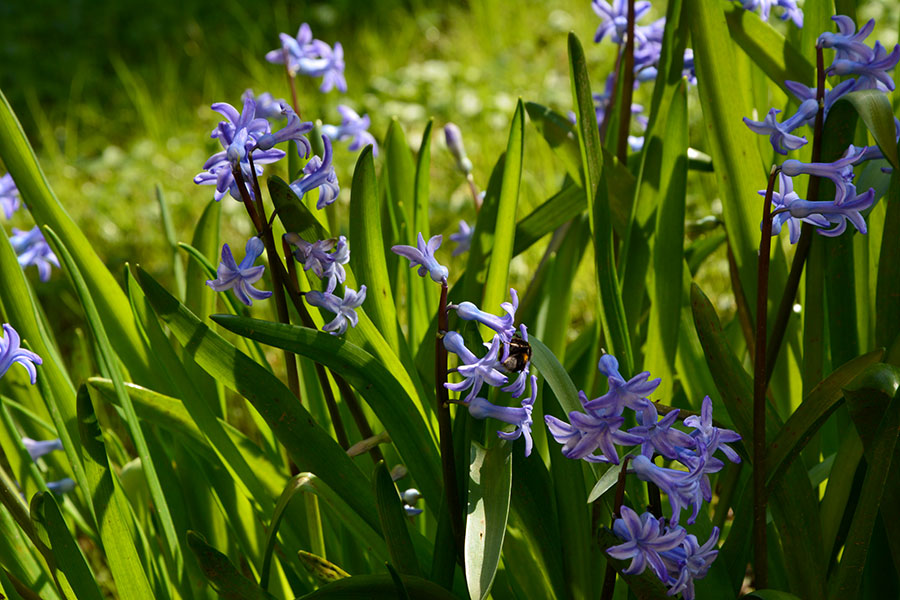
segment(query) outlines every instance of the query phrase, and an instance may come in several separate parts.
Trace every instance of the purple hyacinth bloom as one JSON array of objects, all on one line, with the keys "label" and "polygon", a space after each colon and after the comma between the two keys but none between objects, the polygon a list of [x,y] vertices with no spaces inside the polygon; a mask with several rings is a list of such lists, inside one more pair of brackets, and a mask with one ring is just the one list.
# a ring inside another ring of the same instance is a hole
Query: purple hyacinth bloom
[{"label": "purple hyacinth bloom", "polygon": [[338,105],[337,109],[343,120],[339,126],[326,124],[322,126],[322,132],[332,140],[339,141],[352,138],[352,141],[348,148],[351,151],[357,151],[368,145],[373,145],[373,156],[378,156],[378,145],[374,137],[368,130],[370,126],[370,119],[368,115],[361,116],[349,107],[344,105]]},{"label": "purple hyacinth bloom", "polygon": [[[602,20],[595,34],[594,41],[599,44],[608,34],[613,42],[617,44],[623,44],[627,33],[628,11],[628,0],[612,0],[612,4],[604,0],[593,0],[592,9]],[[650,10],[651,2],[644,0],[638,0],[634,5],[635,22]]]},{"label": "purple hyacinth bloom", "polygon": [[[801,220],[817,227],[828,227],[828,221],[822,217],[815,215],[808,216],[803,218],[795,217],[789,212],[780,212],[772,217],[772,236],[780,234],[784,224],[788,224],[790,244],[795,244],[799,239],[801,231]],[[789,209],[792,204],[801,200],[793,188],[793,180],[782,172],[779,176],[780,191],[772,193],[772,212],[785,208]],[[760,189],[759,194],[764,196],[766,191]]]},{"label": "purple hyacinth bloom", "polygon": [[721,450],[732,463],[740,463],[741,459],[733,449],[725,444],[738,441],[742,438],[736,431],[714,427],[712,420],[712,401],[709,396],[705,396],[701,409],[701,416],[690,416],[684,419],[684,426],[694,428],[691,436],[703,442],[707,449],[708,454],[712,455],[717,449]]},{"label": "purple hyacinth bloom", "polygon": [[283,236],[286,241],[295,246],[293,253],[294,258],[304,266],[304,270],[312,270],[320,279],[329,280],[329,287],[334,288],[334,282],[342,284],[347,276],[343,265],[349,263],[349,247],[345,236],[323,240],[319,240],[313,243],[306,242],[297,233],[288,233]]},{"label": "purple hyacinth bloom", "polygon": [[333,48],[321,40],[313,39],[311,30],[305,22],[300,27],[295,38],[283,33],[279,35],[283,47],[271,51],[266,54],[266,60],[271,63],[278,64],[284,64],[286,54],[288,59],[287,68],[292,77],[299,73],[313,77],[324,77],[319,91],[328,92],[335,86],[342,92],[346,92],[346,82],[343,74],[344,70],[343,51],[340,43],[336,42]]},{"label": "purple hyacinth bloom", "polygon": [[707,459],[705,448],[702,448],[693,463],[691,472],[680,471],[657,466],[648,458],[642,455],[638,455],[630,462],[635,473],[642,481],[650,481],[667,494],[672,511],[672,516],[669,521],[670,525],[676,525],[679,520],[681,510],[689,507],[693,507],[692,515],[687,520],[688,525],[694,523],[704,500],[703,477]]},{"label": "purple hyacinth bloom", "polygon": [[207,280],[206,284],[217,292],[221,292],[232,289],[238,300],[248,306],[252,305],[252,299],[259,300],[267,299],[272,295],[272,291],[260,291],[251,286],[262,278],[265,269],[263,265],[253,266],[264,250],[264,244],[259,238],[254,236],[248,240],[245,249],[245,257],[238,266],[227,243],[222,246],[221,261],[218,267],[216,280]]},{"label": "purple hyacinth bloom", "polygon": [[847,59],[836,59],[826,71],[829,75],[843,76],[852,74],[859,75],[854,90],[875,89],[885,91],[894,90],[895,86],[893,81],[887,71],[893,68],[900,60],[900,45],[896,45],[889,55],[880,42],[876,42],[872,58],[867,61],[859,61]]},{"label": "purple hyacinth bloom", "polygon": [[874,54],[872,49],[862,42],[874,31],[875,19],[870,19],[857,33],[855,24],[849,16],[843,15],[836,15],[831,17],[838,27],[838,33],[828,32],[822,33],[817,40],[817,47],[836,49],[835,59],[846,59],[856,61],[867,62],[871,60]]},{"label": "purple hyacinth bloom", "polygon": [[42,282],[48,281],[51,275],[51,265],[59,268],[58,259],[46,241],[38,225],[27,231],[12,228],[12,236],[8,239],[17,255],[17,260],[23,269],[33,265],[38,269],[39,277]]},{"label": "purple hyacinth bloom", "polygon": [[442,235],[433,236],[426,243],[420,231],[417,238],[417,247],[398,245],[392,246],[391,250],[396,254],[410,260],[410,268],[418,266],[418,275],[423,278],[427,272],[432,280],[438,283],[446,281],[449,274],[447,267],[440,265],[434,255],[442,242]]},{"label": "purple hyacinth bloom", "polygon": [[484,382],[493,387],[505,386],[508,378],[499,371],[498,355],[500,344],[500,337],[495,335],[486,354],[480,359],[473,354],[465,345],[462,337],[459,333],[451,331],[445,334],[443,344],[448,351],[457,355],[460,363],[456,371],[465,379],[460,383],[445,383],[444,386],[449,390],[459,392],[471,388],[463,403],[468,404],[477,396]]},{"label": "purple hyacinth bloom", "polygon": [[776,122],[776,114],[782,111],[772,107],[763,121],[754,121],[744,116],[743,120],[749,129],[761,135],[769,135],[770,143],[776,152],[783,155],[787,155],[788,151],[795,150],[801,147],[807,143],[806,137],[793,136],[790,132],[802,125],[812,116],[814,118],[818,108],[816,102],[812,101],[803,103],[797,113],[782,123]]},{"label": "purple hyacinth bloom", "polygon": [[19,209],[21,204],[19,192],[12,178],[11,174],[8,173],[0,177],[0,204],[6,219],[10,219],[15,212]]},{"label": "purple hyacinth bloom", "polygon": [[599,361],[598,368],[608,379],[608,392],[600,397],[585,403],[585,408],[592,411],[604,409],[613,415],[621,415],[625,407],[638,411],[646,409],[650,404],[649,395],[662,383],[660,378],[649,380],[650,373],[645,371],[636,375],[626,382],[618,370],[618,361],[611,354],[605,354]]},{"label": "purple hyacinth bloom", "polygon": [[524,436],[525,442],[525,456],[529,457],[533,446],[533,442],[531,434],[533,405],[536,399],[537,387],[537,376],[531,376],[531,396],[521,401],[520,407],[507,407],[495,405],[480,397],[473,398],[468,404],[469,414],[477,419],[493,418],[514,425],[515,429],[511,432],[497,431],[498,437],[510,441],[517,439]]},{"label": "purple hyacinth bloom", "polygon": [[449,151],[454,158],[456,163],[456,168],[465,175],[467,176],[471,173],[473,166],[472,162],[467,156],[464,145],[461,131],[458,126],[451,122],[446,124],[443,131],[446,145]]},{"label": "purple hyacinth bloom", "polygon": [[63,449],[63,446],[59,438],[52,440],[44,440],[46,441],[37,440],[27,437],[23,437],[22,441],[32,460],[35,461],[39,458],[54,451]]},{"label": "purple hyacinth bloom", "polygon": [[63,478],[62,480],[47,482],[47,487],[49,491],[58,494],[68,493],[73,491],[76,485],[76,483],[70,478]]},{"label": "purple hyacinth bloom", "polygon": [[474,229],[468,225],[465,221],[461,220],[459,223],[459,228],[457,232],[450,235],[449,239],[457,244],[457,246],[452,252],[451,256],[457,256],[465,252],[469,251],[471,244],[472,237]]},{"label": "purple hyacinth bloom", "polygon": [[760,7],[760,18],[764,21],[768,21],[772,7],[777,6],[785,9],[780,18],[783,20],[791,19],[798,28],[803,28],[803,12],[797,5],[795,0],[738,0],[746,11],[754,11]]},{"label": "purple hyacinth bloom", "polygon": [[802,163],[795,159],[785,160],[781,167],[781,171],[786,175],[792,177],[803,174],[814,175],[830,179],[836,187],[835,202],[841,202],[847,195],[847,184],[851,182],[854,176],[852,166],[857,163],[865,152],[865,147],[857,148],[851,144],[842,158],[830,163]]},{"label": "purple hyacinth bloom", "polygon": [[845,230],[848,219],[862,235],[867,233],[867,226],[861,212],[871,207],[875,200],[875,190],[871,188],[863,194],[857,196],[854,184],[847,184],[847,196],[840,202],[814,201],[800,200],[794,201],[788,208],[791,216],[799,218],[810,219],[814,217],[820,217],[835,225],[832,229],[819,229],[818,233],[824,236],[831,237],[840,236]]},{"label": "purple hyacinth bloom", "polygon": [[678,447],[686,448],[694,446],[694,439],[685,432],[672,428],[680,411],[678,409],[670,411],[662,420],[658,419],[658,412],[654,403],[650,403],[640,414],[641,425],[630,429],[629,433],[642,437],[641,453],[648,458],[652,458],[655,452],[667,458],[672,459],[678,458]]},{"label": "purple hyacinth bloom", "polygon": [[[602,410],[592,410],[587,413],[572,410],[569,415],[570,424],[549,415],[545,415],[545,422],[555,440],[563,445],[562,454],[571,459],[583,459],[589,462],[608,462],[619,465],[619,458],[615,445],[630,446],[640,444],[645,440],[641,437],[620,429],[625,421],[624,417],[610,414],[606,408]],[[578,396],[584,406],[587,402],[587,396],[582,390]],[[593,454],[597,449],[601,450],[601,456]]]},{"label": "purple hyacinth bloom", "polygon": [[278,34],[282,47],[271,51],[264,56],[267,61],[274,64],[285,64],[285,53],[288,61],[287,68],[292,77],[299,71],[299,58],[314,58],[318,56],[321,50],[321,45],[328,45],[323,42],[313,39],[311,29],[307,23],[302,23],[295,38],[283,33]]},{"label": "purple hyacinth bloom", "polygon": [[[803,104],[809,106],[810,102],[817,104],[816,99],[816,95],[817,91],[815,87],[809,87],[801,83],[789,80],[785,80],[785,87]],[[824,100],[824,116],[826,117],[835,101],[847,93],[853,90],[855,83],[854,78],[840,83],[833,88],[825,91]],[[814,127],[815,112],[810,111],[811,116],[804,124]]]},{"label": "purple hyacinth bloom", "polygon": [[[313,122],[303,122],[293,109],[286,103],[281,103],[281,115],[288,118],[286,126],[274,133],[268,132],[258,136],[256,147],[262,151],[270,151],[276,144],[291,140],[295,142],[299,156],[308,157],[313,149],[305,134],[313,130]],[[257,156],[254,155],[254,162]]]},{"label": "purple hyacinth bloom", "polygon": [[20,347],[20,338],[18,334],[12,326],[8,324],[3,324],[2,327],[4,334],[0,339],[0,378],[2,378],[14,363],[18,363],[25,368],[29,375],[32,386],[36,383],[37,375],[35,365],[42,365],[42,359],[35,353],[31,351]]},{"label": "purple hyacinth bloom", "polygon": [[624,539],[625,543],[611,547],[605,551],[612,557],[619,560],[633,559],[623,574],[634,575],[642,573],[648,564],[659,579],[665,582],[668,578],[668,571],[660,553],[678,548],[687,533],[682,527],[676,527],[666,530],[664,520],[646,512],[639,517],[635,511],[624,505],[620,509],[621,517],[616,519],[613,524],[613,531],[619,538]]},{"label": "purple hyacinth bloom", "polygon": [[284,106],[288,103],[283,99],[276,99],[271,93],[267,92],[257,95],[254,94],[253,90],[248,88],[241,96],[242,101],[246,102],[248,98],[252,99],[255,103],[256,109],[255,116],[259,118],[272,119],[279,119],[284,118]]},{"label": "purple hyacinth bloom", "polygon": [[[481,310],[471,302],[465,301],[455,307],[460,318],[467,321],[474,320],[497,332],[504,343],[508,344],[516,332],[514,324],[515,316],[519,303],[518,295],[515,289],[510,288],[511,302],[505,302],[500,305],[506,314],[501,317]],[[507,357],[505,352],[501,361]]]},{"label": "purple hyacinth bloom", "polygon": [[299,199],[313,189],[319,188],[319,196],[316,206],[320,210],[334,202],[341,191],[332,161],[332,145],[328,137],[323,135],[324,152],[322,160],[317,156],[313,157],[303,169],[304,176],[289,185]]},{"label": "purple hyacinth bloom", "polygon": [[679,546],[660,554],[666,564],[670,576],[669,581],[670,589],[667,595],[673,595],[681,593],[684,600],[694,600],[695,592],[693,582],[706,576],[711,565],[718,555],[717,545],[720,531],[718,527],[713,527],[709,539],[701,547],[695,535],[691,534],[686,535]]},{"label": "purple hyacinth bloom", "polygon": [[336,315],[332,321],[323,326],[323,331],[327,331],[336,336],[342,335],[347,329],[348,325],[356,327],[358,319],[355,309],[361,306],[365,299],[367,290],[365,285],[360,286],[359,292],[345,287],[345,295],[343,299],[333,294],[333,287],[331,282],[325,292],[313,291],[305,293],[305,298],[308,304],[328,310]]}]

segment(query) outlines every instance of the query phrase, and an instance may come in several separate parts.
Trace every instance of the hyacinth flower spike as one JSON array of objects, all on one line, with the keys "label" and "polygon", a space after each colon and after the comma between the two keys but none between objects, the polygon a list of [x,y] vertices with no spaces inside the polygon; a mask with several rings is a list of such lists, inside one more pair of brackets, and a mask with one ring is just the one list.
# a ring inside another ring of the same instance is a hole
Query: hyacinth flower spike
[{"label": "hyacinth flower spike", "polygon": [[12,236],[8,239],[17,255],[17,260],[23,269],[33,265],[38,269],[39,277],[42,282],[49,281],[51,274],[51,265],[59,268],[58,259],[46,241],[38,225],[27,231],[23,231],[12,227]]},{"label": "hyacinth flower spike", "polygon": [[316,206],[320,210],[334,202],[341,191],[332,161],[333,153],[331,142],[328,137],[323,135],[324,153],[322,159],[315,155],[303,169],[304,177],[290,184],[290,188],[294,191],[298,198],[302,198],[305,194],[314,189],[319,188],[319,196]]},{"label": "hyacinth flower spike", "polygon": [[265,269],[264,265],[253,266],[264,250],[264,245],[261,239],[254,236],[248,240],[245,249],[245,257],[238,266],[227,243],[223,245],[220,263],[217,270],[217,280],[207,280],[206,284],[217,292],[221,292],[232,289],[238,300],[248,306],[252,306],[252,299],[259,300],[267,299],[272,295],[272,291],[262,291],[255,289],[252,285],[261,279]]},{"label": "hyacinth flower spike", "polygon": [[537,395],[537,376],[531,375],[531,396],[522,401],[520,407],[511,407],[497,406],[482,398],[478,397],[473,398],[468,404],[469,414],[477,419],[493,418],[514,425],[515,429],[511,432],[500,431],[496,432],[500,438],[512,441],[524,436],[525,442],[525,457],[529,456],[532,450],[533,442],[531,434],[533,405]]},{"label": "hyacinth flower spike", "polygon": [[863,42],[873,31],[875,24],[875,20],[871,19],[856,33],[856,25],[850,17],[845,15],[836,15],[831,17],[838,27],[838,33],[828,32],[822,33],[817,40],[817,46],[823,48],[832,48],[836,49],[835,58],[839,60],[848,60],[868,62],[874,57],[874,51]]},{"label": "hyacinth flower spike", "polygon": [[632,559],[631,564],[622,572],[627,575],[635,575],[643,572],[648,564],[659,579],[665,582],[668,578],[668,569],[659,553],[677,548],[688,533],[682,527],[676,527],[663,532],[665,528],[663,520],[647,512],[639,517],[636,512],[624,504],[620,510],[621,517],[616,519],[613,524],[613,532],[621,539],[625,540],[625,543],[611,547],[605,551],[612,557],[619,560]]},{"label": "hyacinth flower spike", "polygon": [[8,173],[0,177],[0,208],[1,206],[6,219],[10,219],[15,212],[20,208],[20,199],[19,192],[10,174]]},{"label": "hyacinth flower spike", "polygon": [[426,243],[420,231],[417,238],[417,247],[402,245],[392,246],[391,250],[396,254],[410,260],[410,268],[418,266],[418,275],[423,278],[427,273],[435,283],[446,282],[449,272],[448,268],[438,263],[434,254],[440,246],[442,241],[442,235],[433,236]]},{"label": "hyacinth flower spike", "polygon": [[842,158],[830,163],[803,163],[795,159],[785,160],[781,166],[781,172],[790,177],[805,174],[828,178],[833,182],[836,188],[835,202],[841,202],[847,195],[847,184],[853,180],[852,166],[858,162],[865,152],[865,147],[857,148],[851,144]]},{"label": "hyacinth flower spike", "polygon": [[373,156],[378,156],[378,145],[374,136],[367,130],[370,126],[370,119],[368,115],[361,116],[348,106],[338,104],[337,109],[342,117],[342,123],[338,126],[328,124],[322,125],[322,133],[335,141],[340,141],[352,138],[352,141],[347,150],[357,151],[368,145],[373,145]]},{"label": "hyacinth flower spike", "polygon": [[347,329],[349,325],[355,327],[358,323],[358,316],[355,310],[365,301],[367,289],[365,285],[360,286],[359,292],[345,287],[345,295],[343,299],[333,294],[334,284],[330,283],[325,292],[313,291],[305,293],[305,298],[308,304],[328,310],[336,315],[334,319],[323,326],[323,330],[337,336],[342,335]]},{"label": "hyacinth flower spike", "polygon": [[18,363],[25,368],[29,375],[31,384],[34,385],[37,380],[37,374],[35,365],[42,365],[42,359],[35,353],[31,351],[20,347],[20,338],[18,334],[12,326],[8,324],[3,324],[2,327],[4,334],[0,339],[0,378],[3,377],[13,364]]},{"label": "hyacinth flower spike", "polygon": [[444,386],[449,390],[459,392],[471,388],[470,392],[462,402],[466,405],[476,397],[484,383],[496,387],[504,386],[507,382],[507,377],[497,370],[500,341],[499,336],[494,336],[490,347],[484,357],[478,359],[465,345],[462,337],[458,332],[450,331],[443,337],[443,344],[448,351],[457,355],[461,364],[457,369],[458,374],[464,377],[464,381],[457,383],[445,383]]}]

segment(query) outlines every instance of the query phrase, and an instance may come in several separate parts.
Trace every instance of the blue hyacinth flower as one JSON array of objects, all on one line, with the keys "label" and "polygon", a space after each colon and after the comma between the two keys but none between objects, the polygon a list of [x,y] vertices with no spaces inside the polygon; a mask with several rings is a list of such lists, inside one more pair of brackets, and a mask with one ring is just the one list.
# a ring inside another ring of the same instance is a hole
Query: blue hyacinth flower
[{"label": "blue hyacinth flower", "polygon": [[15,212],[20,208],[20,195],[15,183],[12,178],[11,174],[8,173],[0,177],[0,208],[2,208],[5,218],[10,219]]},{"label": "blue hyacinth flower", "polygon": [[349,325],[356,327],[359,318],[355,310],[365,301],[367,289],[365,285],[360,286],[359,292],[345,287],[345,295],[343,299],[333,294],[333,287],[329,283],[329,287],[325,292],[313,291],[305,293],[305,298],[308,304],[328,310],[336,315],[334,319],[323,326],[323,330],[335,335],[342,335],[347,329]]},{"label": "blue hyacinth flower", "polygon": [[609,548],[605,551],[612,557],[619,560],[631,559],[631,564],[621,572],[627,575],[641,574],[648,564],[658,578],[664,582],[668,580],[668,569],[659,553],[672,550],[678,547],[688,533],[681,527],[665,528],[664,520],[646,512],[639,517],[636,512],[624,504],[620,510],[621,517],[616,519],[613,524],[613,532],[626,542]]},{"label": "blue hyacinth flower", "polygon": [[59,268],[59,262],[56,256],[46,241],[38,225],[25,232],[16,228],[12,228],[12,235],[9,240],[17,256],[17,260],[24,270],[29,266],[34,266],[38,269],[39,277],[42,282],[49,281],[51,274],[51,265]]},{"label": "blue hyacinth flower", "polygon": [[434,254],[440,246],[442,241],[442,235],[433,236],[426,243],[420,231],[417,237],[417,247],[405,245],[394,245],[391,249],[394,253],[410,260],[410,268],[418,266],[418,276],[423,277],[427,274],[437,283],[446,282],[450,271],[444,266],[438,263]]},{"label": "blue hyacinth flower", "polygon": [[261,279],[265,269],[264,265],[253,266],[264,250],[264,244],[259,238],[254,236],[248,240],[245,249],[245,257],[238,266],[227,243],[222,246],[221,261],[217,270],[217,280],[207,280],[206,284],[218,293],[231,289],[239,301],[248,306],[252,306],[252,299],[259,300],[267,299],[272,295],[272,291],[262,291],[255,289],[252,285]]},{"label": "blue hyacinth flower", "polygon": [[13,364],[18,363],[25,368],[29,375],[32,386],[36,383],[37,375],[35,365],[42,365],[42,359],[35,353],[31,351],[20,347],[20,338],[18,334],[12,326],[8,324],[3,324],[2,327],[4,334],[0,339],[0,378],[3,377]]}]

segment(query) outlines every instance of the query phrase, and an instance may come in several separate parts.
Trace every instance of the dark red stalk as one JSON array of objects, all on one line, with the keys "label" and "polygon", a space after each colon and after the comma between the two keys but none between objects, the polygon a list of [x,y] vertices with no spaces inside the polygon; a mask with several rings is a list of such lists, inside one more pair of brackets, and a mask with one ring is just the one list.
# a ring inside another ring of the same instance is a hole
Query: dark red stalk
[{"label": "dark red stalk", "polygon": [[624,65],[621,79],[618,83],[622,85],[621,94],[621,103],[619,116],[620,120],[618,135],[616,156],[621,164],[626,165],[628,149],[627,143],[630,126],[632,100],[633,96],[634,74],[635,20],[635,0],[628,0],[628,14],[627,37],[624,50]]},{"label": "dark red stalk", "polygon": [[[614,521],[621,516],[620,512],[624,499],[628,462],[634,457],[629,454],[622,458],[622,467],[618,476],[615,493],[613,513],[612,517]],[[600,600],[612,600],[614,591],[617,573],[615,568],[607,556],[606,558],[606,570]]]}]

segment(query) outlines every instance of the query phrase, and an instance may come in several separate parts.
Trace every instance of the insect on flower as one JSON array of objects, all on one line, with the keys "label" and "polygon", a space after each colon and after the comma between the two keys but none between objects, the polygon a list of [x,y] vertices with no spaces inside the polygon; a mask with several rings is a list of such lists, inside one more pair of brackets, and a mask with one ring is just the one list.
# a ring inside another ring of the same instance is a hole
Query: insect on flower
[{"label": "insect on flower", "polygon": [[521,372],[527,365],[531,358],[532,350],[528,341],[517,335],[511,338],[507,357],[501,363],[502,367],[509,372]]}]

